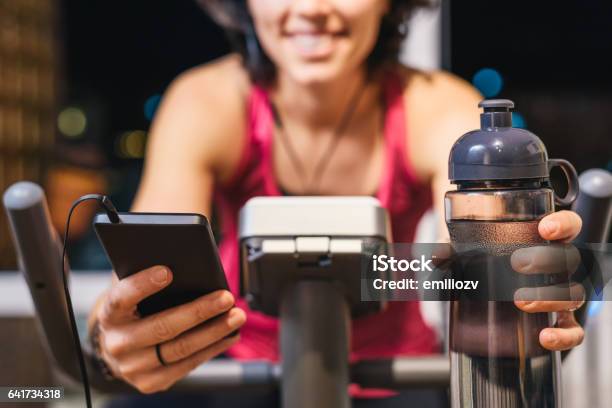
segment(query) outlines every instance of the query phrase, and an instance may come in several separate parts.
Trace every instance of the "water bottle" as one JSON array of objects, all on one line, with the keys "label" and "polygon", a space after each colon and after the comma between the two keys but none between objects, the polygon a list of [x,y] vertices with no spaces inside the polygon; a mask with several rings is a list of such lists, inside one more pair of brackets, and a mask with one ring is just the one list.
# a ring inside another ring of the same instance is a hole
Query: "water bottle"
[{"label": "water bottle", "polygon": [[[576,171],[569,162],[559,159],[549,159],[545,146],[536,135],[526,130],[512,127],[512,100],[484,100],[478,105],[485,110],[481,115],[481,129],[466,133],[454,145],[449,156],[449,179],[458,188],[445,194],[445,216],[452,244],[470,244],[493,256],[509,256],[515,249],[542,242],[538,229],[538,222],[546,215],[554,211],[554,205],[569,205],[576,198],[578,188]],[[539,343],[539,333],[543,328],[551,326],[553,317],[551,313],[526,313],[521,311],[510,301],[494,301],[488,300],[454,300],[450,302],[451,395],[453,407],[560,407],[560,354],[544,349]],[[557,196],[551,186],[549,176],[551,168],[557,166],[562,169],[568,180],[568,193],[563,197]]]}]

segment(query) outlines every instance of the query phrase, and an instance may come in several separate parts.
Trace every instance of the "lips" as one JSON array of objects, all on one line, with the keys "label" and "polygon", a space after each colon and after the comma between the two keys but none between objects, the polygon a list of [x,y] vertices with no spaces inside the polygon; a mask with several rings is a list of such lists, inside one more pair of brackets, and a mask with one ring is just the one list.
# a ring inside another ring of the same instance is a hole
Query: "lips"
[{"label": "lips", "polygon": [[319,59],[327,57],[333,53],[336,43],[341,34],[325,32],[298,32],[294,33],[288,34],[286,36],[294,49],[299,55],[307,59]]}]

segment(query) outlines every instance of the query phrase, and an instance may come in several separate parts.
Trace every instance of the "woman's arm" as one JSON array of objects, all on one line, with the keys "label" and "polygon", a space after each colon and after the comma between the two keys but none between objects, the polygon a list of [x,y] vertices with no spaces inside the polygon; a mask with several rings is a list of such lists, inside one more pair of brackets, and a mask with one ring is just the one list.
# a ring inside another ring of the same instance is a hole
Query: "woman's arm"
[{"label": "woman's arm", "polygon": [[145,165],[140,185],[133,206],[133,211],[166,212],[194,212],[210,215],[211,197],[215,181],[222,181],[228,178],[240,159],[241,147],[244,140],[244,113],[245,87],[238,61],[230,57],[212,65],[194,69],[180,76],[170,87],[164,96],[153,123],[148,141]]},{"label": "woman's arm", "polygon": [[[197,68],[182,75],[170,86],[156,115],[149,140],[143,176],[133,207],[133,211],[154,212],[195,212],[210,215],[211,197],[215,182],[228,177],[238,161],[241,151],[244,115],[240,76],[236,62],[231,57],[202,68]],[[164,288],[172,282],[172,271],[166,267],[152,265],[148,268],[119,281],[113,273],[111,288],[103,294],[92,311],[89,319],[90,329],[97,327],[99,349],[98,353],[115,376],[122,379],[144,393],[157,392],[168,388],[198,365],[223,352],[238,340],[238,336],[226,337],[245,323],[246,314],[234,306],[234,297],[227,291],[217,291],[187,303],[144,318],[139,317],[136,311],[138,302]],[[162,364],[155,349],[159,345],[159,352],[166,365]]]}]

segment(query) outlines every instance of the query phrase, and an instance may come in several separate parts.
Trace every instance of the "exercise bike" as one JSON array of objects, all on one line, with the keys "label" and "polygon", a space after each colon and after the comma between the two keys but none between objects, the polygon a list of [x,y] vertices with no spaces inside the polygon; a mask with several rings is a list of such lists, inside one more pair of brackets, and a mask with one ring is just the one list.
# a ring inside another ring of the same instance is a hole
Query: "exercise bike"
[{"label": "exercise bike", "polygon": [[[284,407],[350,408],[348,385],[353,382],[363,387],[394,389],[449,387],[450,368],[447,356],[402,357],[349,363],[350,319],[379,311],[385,307],[385,301],[360,302],[360,280],[355,277],[363,261],[363,246],[379,248],[389,241],[390,231],[386,213],[376,199],[367,197],[296,197],[262,198],[250,200],[240,212],[241,290],[251,308],[280,318],[279,344],[283,361],[278,365],[266,362],[240,362],[229,360],[214,360],[200,366],[172,387],[173,392],[198,392],[280,388]],[[47,348],[55,364],[64,375],[78,381],[80,374],[72,341],[65,341],[71,330],[62,283],[61,252],[58,237],[50,222],[44,191],[35,183],[21,182],[9,187],[4,196],[4,203],[9,217],[22,271],[30,290]],[[605,205],[595,204],[593,196],[587,194],[578,199],[577,210],[584,209],[583,237],[603,237],[609,227],[609,196]],[[98,369],[88,344],[84,342],[85,358],[92,388],[105,393],[128,393],[137,391],[121,381],[106,379]]]}]

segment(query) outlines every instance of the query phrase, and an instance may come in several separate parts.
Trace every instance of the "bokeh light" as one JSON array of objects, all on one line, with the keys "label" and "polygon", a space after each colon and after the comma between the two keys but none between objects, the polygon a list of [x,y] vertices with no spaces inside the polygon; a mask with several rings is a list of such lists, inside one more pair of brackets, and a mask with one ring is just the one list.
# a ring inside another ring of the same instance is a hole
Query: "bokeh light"
[{"label": "bokeh light", "polygon": [[518,112],[512,112],[512,126],[515,128],[526,128],[526,123],[524,118],[523,115]]},{"label": "bokeh light", "polygon": [[145,102],[144,107],[144,114],[146,118],[150,121],[152,120],[154,116],[158,106],[161,100],[161,95],[157,94],[150,96]]},{"label": "bokeh light", "polygon": [[147,135],[145,131],[141,130],[133,130],[122,133],[119,137],[116,144],[117,152],[118,155],[123,158],[140,158],[144,157]]},{"label": "bokeh light", "polygon": [[57,120],[57,125],[60,132],[65,136],[71,138],[77,138],[83,136],[87,126],[87,119],[83,110],[77,107],[65,107],[59,114]]},{"label": "bokeh light", "polygon": [[473,75],[472,84],[483,94],[485,98],[490,98],[495,96],[499,94],[503,87],[503,79],[501,75],[497,70],[490,68],[482,68]]}]

